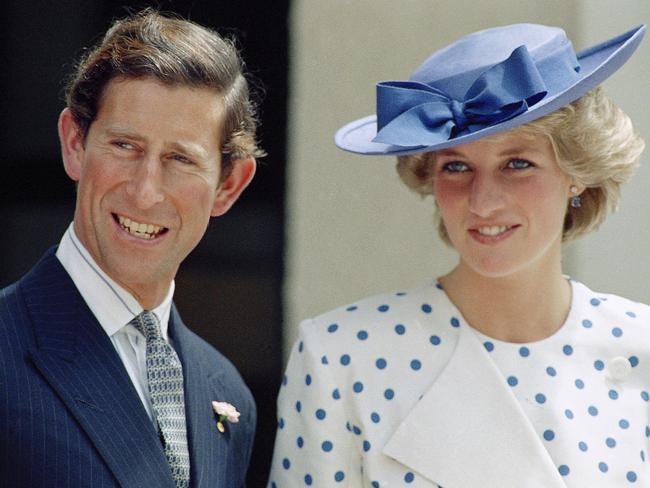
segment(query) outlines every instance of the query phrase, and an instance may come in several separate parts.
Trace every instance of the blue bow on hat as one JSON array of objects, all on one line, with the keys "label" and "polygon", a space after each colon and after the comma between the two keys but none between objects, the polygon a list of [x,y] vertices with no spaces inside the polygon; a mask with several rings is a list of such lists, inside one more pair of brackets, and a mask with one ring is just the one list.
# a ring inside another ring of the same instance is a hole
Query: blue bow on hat
[{"label": "blue bow on hat", "polygon": [[600,84],[624,64],[640,44],[646,29],[643,25],[576,54],[564,31],[560,28],[531,24],[516,24],[489,29],[471,34],[432,54],[414,73],[408,81],[388,81],[377,84],[377,114],[351,122],[337,131],[334,142],[341,148],[355,153],[378,155],[400,155],[434,151],[469,142],[522,125],[548,114],[574,101]]},{"label": "blue bow on hat", "polygon": [[471,86],[461,102],[449,97],[440,90],[420,82],[408,81],[381,82],[377,86],[377,119],[378,133],[372,141],[404,146],[430,145],[507,120],[525,111],[543,98],[547,93],[544,81],[528,52],[526,46],[520,46],[504,61],[495,65],[483,73]]}]

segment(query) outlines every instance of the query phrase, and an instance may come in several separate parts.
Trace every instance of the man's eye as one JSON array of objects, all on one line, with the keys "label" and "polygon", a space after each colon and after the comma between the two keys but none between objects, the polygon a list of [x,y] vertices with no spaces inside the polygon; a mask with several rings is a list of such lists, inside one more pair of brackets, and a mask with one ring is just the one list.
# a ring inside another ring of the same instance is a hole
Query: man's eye
[{"label": "man's eye", "polygon": [[186,157],[182,155],[177,154],[172,156],[172,160],[173,158],[174,160],[184,164],[192,164],[192,161]]},{"label": "man's eye", "polygon": [[526,160],[522,159],[513,159],[508,162],[507,167],[510,169],[520,170],[521,169],[527,169],[532,167],[533,165],[532,163]]},{"label": "man's eye", "polygon": [[459,161],[454,161],[446,163],[442,166],[442,171],[452,173],[457,173],[464,172],[469,170],[468,166],[464,163]]},{"label": "man's eye", "polygon": [[127,142],[123,141],[115,141],[114,144],[121,149],[130,150],[134,149],[134,146],[131,144]]}]

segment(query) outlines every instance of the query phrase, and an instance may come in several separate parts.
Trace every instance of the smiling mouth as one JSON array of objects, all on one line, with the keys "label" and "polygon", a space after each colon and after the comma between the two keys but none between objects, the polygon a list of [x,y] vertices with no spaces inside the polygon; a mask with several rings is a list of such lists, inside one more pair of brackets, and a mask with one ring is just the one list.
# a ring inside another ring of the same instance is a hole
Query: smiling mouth
[{"label": "smiling mouth", "polygon": [[509,230],[517,226],[482,226],[475,229],[480,235],[491,237],[497,236],[504,233]]},{"label": "smiling mouth", "polygon": [[151,240],[167,232],[167,228],[151,224],[137,222],[118,214],[113,214],[113,217],[120,226],[120,227],[131,235],[144,240]]}]

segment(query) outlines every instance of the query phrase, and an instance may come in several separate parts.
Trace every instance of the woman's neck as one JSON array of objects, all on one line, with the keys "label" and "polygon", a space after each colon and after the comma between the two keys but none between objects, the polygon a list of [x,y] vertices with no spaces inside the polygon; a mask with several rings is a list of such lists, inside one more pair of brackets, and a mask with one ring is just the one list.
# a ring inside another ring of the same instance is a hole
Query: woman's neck
[{"label": "woman's neck", "polygon": [[561,328],[567,317],[571,303],[571,286],[561,272],[559,259],[556,266],[538,266],[504,277],[493,278],[480,275],[462,262],[449,274],[441,278],[440,282],[449,298],[457,307],[465,319],[473,328],[486,335],[495,339],[515,343],[534,342],[549,337]]}]

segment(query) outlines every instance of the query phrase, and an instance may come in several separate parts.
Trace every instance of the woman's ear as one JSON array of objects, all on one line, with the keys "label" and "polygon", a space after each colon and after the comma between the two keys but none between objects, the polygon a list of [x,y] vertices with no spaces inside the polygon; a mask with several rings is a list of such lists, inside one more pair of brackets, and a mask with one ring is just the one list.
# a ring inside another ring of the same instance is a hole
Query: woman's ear
[{"label": "woman's ear", "polygon": [[64,167],[67,174],[73,181],[79,181],[81,174],[82,163],[85,150],[84,145],[84,138],[71,113],[70,109],[66,107],[61,113],[58,120],[58,130]]},{"label": "woman's ear", "polygon": [[254,177],[256,169],[256,162],[254,158],[248,158],[246,159],[238,159],[233,161],[228,176],[222,181],[217,189],[211,215],[214,216],[220,216],[226,213],[232,206]]}]

